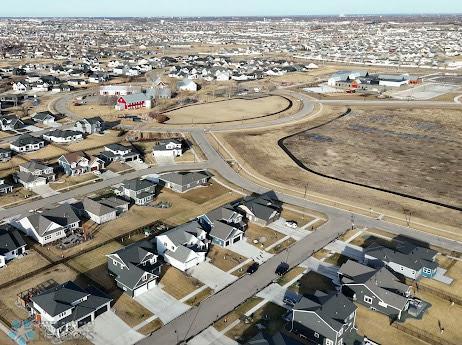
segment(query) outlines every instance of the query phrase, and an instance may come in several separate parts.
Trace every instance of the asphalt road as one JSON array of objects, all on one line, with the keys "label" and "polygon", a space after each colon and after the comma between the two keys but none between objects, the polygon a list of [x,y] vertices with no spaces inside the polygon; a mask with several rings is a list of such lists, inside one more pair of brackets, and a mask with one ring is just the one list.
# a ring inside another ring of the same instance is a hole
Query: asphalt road
[{"label": "asphalt road", "polygon": [[[286,251],[272,258],[260,267],[256,273],[250,276],[245,276],[220,292],[203,301],[199,307],[195,307],[163,327],[138,343],[143,344],[175,344],[192,337],[206,328],[216,320],[268,285],[275,279],[274,270],[281,261],[286,261],[292,266],[297,265],[338,237],[338,235],[351,226],[351,212],[306,200],[302,198],[275,192],[276,196],[282,201],[287,203],[321,212],[328,216],[328,222],[312,234],[297,243]],[[0,211],[0,219],[27,212],[31,209],[37,209],[71,198],[92,193],[96,190],[116,184],[128,179],[152,173],[177,170],[214,169],[227,180],[248,191],[259,193],[271,192],[270,190],[244,178],[235,172],[219,155],[207,140],[204,129],[196,126],[187,128],[169,126],[164,131],[189,132],[207,157],[207,162],[191,164],[180,164],[157,167],[131,173],[112,179],[81,187],[71,191],[16,207]],[[278,119],[262,119],[261,123],[247,124],[225,124],[214,127],[213,131],[220,131],[259,128],[279,125],[296,121],[304,118],[313,112],[315,103],[328,104],[357,104],[388,105],[392,104],[421,105],[430,105],[434,103],[444,106],[445,102],[383,101],[328,101],[316,101],[303,95],[294,94],[303,101],[303,108],[295,115]],[[355,221],[356,226],[377,227],[398,235],[403,235],[413,237],[431,244],[441,246],[451,250],[462,251],[461,243],[393,224],[356,214]],[[66,97],[74,98],[76,94],[59,99],[54,105],[55,110],[71,117],[66,105],[68,101]]]},{"label": "asphalt road", "polygon": [[10,208],[0,210],[0,219],[10,218],[11,217],[28,213],[29,211],[52,206],[52,205],[69,199],[91,194],[98,190],[112,186],[127,180],[140,177],[145,175],[162,173],[163,172],[173,171],[206,169],[208,166],[207,162],[201,162],[199,163],[188,163],[174,164],[158,166],[142,170],[132,172],[109,179],[98,182],[92,183],[55,195],[42,199],[37,199],[28,203]]}]

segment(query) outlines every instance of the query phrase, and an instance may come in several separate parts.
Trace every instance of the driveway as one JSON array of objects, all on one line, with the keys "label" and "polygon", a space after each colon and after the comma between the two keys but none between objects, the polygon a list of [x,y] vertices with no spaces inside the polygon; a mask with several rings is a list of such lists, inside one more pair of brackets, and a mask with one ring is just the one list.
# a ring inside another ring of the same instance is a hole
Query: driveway
[{"label": "driveway", "polygon": [[55,195],[59,194],[60,193],[54,190],[48,185],[41,185],[43,186],[39,186],[32,188],[32,191],[40,196],[40,197],[45,198]]},{"label": "driveway", "polygon": [[94,323],[94,337],[90,341],[96,345],[132,345],[145,337],[143,335],[133,330],[112,311],[109,311],[97,317]]},{"label": "driveway", "polygon": [[190,345],[238,345],[238,343],[225,335],[216,330],[214,327],[210,326],[202,332],[190,340],[187,344]]},{"label": "driveway", "polygon": [[228,249],[239,254],[240,255],[252,259],[260,264],[266,261],[273,256],[271,254],[252,245],[245,240],[247,239],[244,239],[228,247]]},{"label": "driveway", "polygon": [[354,245],[338,240],[336,240],[324,248],[328,250],[338,253],[355,260],[359,262],[364,262],[364,249],[361,247]]},{"label": "driveway", "polygon": [[95,178],[99,177],[103,179],[103,180],[107,180],[120,176],[120,174],[109,170],[107,170],[100,175],[95,175]]},{"label": "driveway", "polygon": [[141,161],[134,161],[130,162],[125,163],[136,171],[143,170],[149,168],[149,165]]},{"label": "driveway", "polygon": [[196,266],[187,271],[191,276],[200,281],[214,290],[217,291],[221,290],[228,285],[235,281],[237,277],[225,272],[221,270],[215,266],[207,262],[204,262]]},{"label": "driveway", "polygon": [[158,286],[150,290],[135,298],[135,300],[153,313],[158,316],[161,321],[165,324],[176,318],[188,310],[190,306],[180,302],[165,292]]},{"label": "driveway", "polygon": [[261,291],[259,292],[258,292],[256,296],[270,301],[283,307],[287,308],[287,306],[283,301],[285,294],[287,289],[283,287],[276,283],[272,283]]},{"label": "driveway", "polygon": [[302,228],[298,228],[294,229],[286,226],[285,224],[286,220],[283,218],[281,218],[276,221],[270,224],[268,227],[274,230],[291,237],[296,240],[300,240],[310,234],[312,232]]}]

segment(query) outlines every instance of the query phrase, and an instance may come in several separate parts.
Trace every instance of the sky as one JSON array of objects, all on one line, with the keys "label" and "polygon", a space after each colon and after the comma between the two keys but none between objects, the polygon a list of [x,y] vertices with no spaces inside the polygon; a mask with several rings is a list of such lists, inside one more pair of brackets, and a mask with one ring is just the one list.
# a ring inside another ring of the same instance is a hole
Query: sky
[{"label": "sky", "polygon": [[462,13],[462,0],[456,0],[302,0],[180,0],[86,0],[0,0],[0,17],[129,17],[214,16],[271,16],[345,14],[419,14]]}]

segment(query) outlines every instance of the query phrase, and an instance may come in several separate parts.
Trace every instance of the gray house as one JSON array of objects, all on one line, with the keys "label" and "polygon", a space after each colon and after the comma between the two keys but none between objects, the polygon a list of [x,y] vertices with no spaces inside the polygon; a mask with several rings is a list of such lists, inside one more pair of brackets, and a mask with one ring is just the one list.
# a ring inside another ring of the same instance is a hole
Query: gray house
[{"label": "gray house", "polygon": [[101,152],[100,157],[106,162],[112,162],[116,161],[125,162],[130,162],[140,160],[140,154],[133,149],[120,144],[109,144],[104,147],[104,151]]},{"label": "gray house", "polygon": [[88,323],[93,322],[97,317],[110,310],[110,304],[112,299],[96,289],[91,287],[86,290],[79,287],[74,283],[70,281],[52,288],[31,298],[27,307],[31,315],[36,319],[40,320],[43,327],[56,336],[60,336],[77,329]]},{"label": "gray house", "polygon": [[234,210],[231,205],[226,205],[215,209],[204,215],[199,218],[199,221],[204,228],[208,231],[208,234],[211,239],[213,244],[218,245],[222,247],[226,247],[243,239],[247,225],[242,214]]},{"label": "gray house", "polygon": [[174,172],[165,174],[160,176],[159,180],[161,184],[170,189],[176,192],[180,192],[181,193],[186,192],[192,189],[205,184],[208,182],[212,175],[206,171],[200,171],[196,172]]},{"label": "gray house", "polygon": [[103,120],[99,117],[91,117],[93,118],[88,118],[82,119],[76,122],[73,128],[77,131],[88,134],[102,133],[105,129],[105,124]]},{"label": "gray house", "polygon": [[51,125],[55,122],[56,116],[50,112],[49,111],[45,111],[43,112],[38,112],[32,115],[32,117],[33,121],[37,123],[41,123],[45,125]]},{"label": "gray house", "polygon": [[35,160],[31,160],[31,161],[24,163],[19,166],[20,171],[12,176],[16,183],[20,183],[27,189],[31,189],[38,186],[42,186],[46,184],[55,180],[55,176],[53,167],[45,165],[40,162]]},{"label": "gray house", "polygon": [[423,277],[430,278],[434,277],[437,271],[438,265],[435,261],[437,253],[436,251],[429,248],[425,248],[416,246],[411,243],[402,243],[393,249],[378,245],[372,245],[365,249],[365,258],[366,264],[375,267],[387,266],[392,270],[409,278],[417,280]]},{"label": "gray house", "polygon": [[142,179],[131,179],[133,180],[124,181],[120,187],[114,191],[116,195],[131,199],[137,205],[143,206],[148,204],[155,198],[156,188],[156,184],[148,180]]},{"label": "gray house", "polygon": [[269,197],[265,195],[261,195],[257,196],[253,196],[244,198],[237,206],[237,208],[245,213],[249,221],[257,224],[262,226],[266,226],[269,224],[274,222],[279,219],[281,214],[282,208],[280,202]]},{"label": "gray house", "polygon": [[9,149],[0,148],[0,162],[8,162],[12,157],[12,151]]},{"label": "gray house", "polygon": [[400,282],[396,276],[385,267],[375,269],[350,260],[342,265],[338,273],[342,284],[342,289],[344,293],[358,303],[396,319],[400,319],[408,308],[412,287]]},{"label": "gray house", "polygon": [[115,278],[117,285],[120,288],[131,297],[136,297],[156,286],[161,271],[162,261],[159,261],[155,242],[147,241],[141,241],[132,244],[111,254],[107,255],[109,273]]},{"label": "gray house", "polygon": [[0,268],[6,265],[7,262],[13,260],[18,257],[22,255],[26,252],[26,243],[21,235],[18,230],[14,229],[9,229],[2,226],[0,229]]},{"label": "gray house", "polygon": [[6,184],[4,179],[0,179],[0,194],[4,194],[11,193],[13,190],[13,186],[11,186],[11,185],[7,183]]},{"label": "gray house", "polygon": [[117,209],[106,205],[101,202],[85,197],[81,202],[78,202],[72,205],[73,209],[80,215],[78,216],[89,218],[94,222],[98,224],[102,224],[108,222],[117,218]]},{"label": "gray house", "polygon": [[28,134],[26,134],[19,137],[19,138],[14,141],[10,143],[10,149],[16,152],[20,153],[27,152],[36,151],[44,147],[45,145],[45,141],[44,139],[35,137]]},{"label": "gray house", "polygon": [[304,297],[293,307],[290,327],[290,331],[295,334],[308,343],[319,345],[326,345],[353,344],[348,340],[355,337],[356,333],[354,325],[357,307],[348,298],[342,294],[337,292],[333,292],[328,294],[317,290],[314,295]]}]

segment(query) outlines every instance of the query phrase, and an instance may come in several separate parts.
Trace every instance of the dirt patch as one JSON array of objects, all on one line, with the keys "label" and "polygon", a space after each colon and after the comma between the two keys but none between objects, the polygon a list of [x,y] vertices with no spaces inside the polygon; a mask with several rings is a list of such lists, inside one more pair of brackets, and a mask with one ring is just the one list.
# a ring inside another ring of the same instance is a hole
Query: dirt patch
[{"label": "dirt patch", "polygon": [[282,252],[293,245],[296,241],[292,238],[291,237],[280,243],[278,244],[269,250],[269,253],[274,254],[278,254]]},{"label": "dirt patch", "polygon": [[49,262],[38,253],[30,248],[27,255],[21,258],[16,259],[8,263],[6,267],[2,268],[0,272],[0,284],[6,283],[16,278],[20,275],[29,274],[27,273],[33,272],[49,264]]},{"label": "dirt patch", "polygon": [[207,288],[201,291],[186,301],[185,303],[191,306],[196,306],[200,304],[203,300],[212,295],[213,295],[214,291],[214,290],[208,287]]},{"label": "dirt patch", "polygon": [[220,184],[212,182],[209,186],[205,187],[199,187],[182,194],[181,195],[182,198],[189,200],[197,204],[202,204],[209,200],[220,196],[226,193],[232,192]]},{"label": "dirt patch", "polygon": [[282,214],[281,212],[281,217],[289,221],[293,221],[297,222],[299,228],[309,223],[315,219],[314,217],[307,215],[303,213],[295,212],[291,210],[287,209],[283,209]]},{"label": "dirt patch", "polygon": [[159,283],[163,285],[162,289],[169,294],[175,298],[179,300],[204,285],[196,279],[186,275],[186,274],[173,267],[166,267]]},{"label": "dirt patch", "polygon": [[238,254],[227,249],[223,248],[219,246],[213,245],[209,251],[207,256],[211,260],[210,263],[217,267],[225,272],[227,272],[231,270],[238,265],[248,258],[243,257]]},{"label": "dirt patch", "polygon": [[154,319],[156,320],[152,321],[138,330],[138,332],[146,336],[147,336],[161,328],[163,325],[162,321],[159,319]]},{"label": "dirt patch", "polygon": [[133,327],[139,324],[153,315],[150,311],[145,308],[132,298],[124,293],[117,291],[114,297],[114,303],[112,307],[115,311],[115,314],[131,327]]},{"label": "dirt patch", "polygon": [[260,303],[263,299],[256,297],[252,297],[247,300],[240,305],[234,310],[215,322],[213,326],[219,331],[221,331],[227,327],[230,324],[244,316],[245,313]]},{"label": "dirt patch", "polygon": [[262,227],[253,223],[249,223],[246,231],[245,236],[248,240],[248,242],[257,247],[263,249],[277,242],[286,236],[279,232],[272,229],[266,227]]}]

